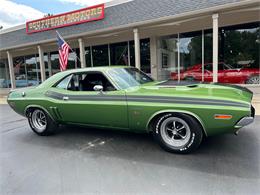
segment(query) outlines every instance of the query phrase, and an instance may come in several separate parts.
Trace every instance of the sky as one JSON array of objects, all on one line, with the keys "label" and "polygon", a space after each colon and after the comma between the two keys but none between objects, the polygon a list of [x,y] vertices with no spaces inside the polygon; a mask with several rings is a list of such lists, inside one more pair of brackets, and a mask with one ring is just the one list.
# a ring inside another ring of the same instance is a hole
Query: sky
[{"label": "sky", "polygon": [[51,14],[55,14],[62,13],[82,8],[102,3],[107,2],[112,0],[0,0],[0,25],[4,29],[21,24],[23,24],[27,21],[36,19],[41,18],[46,14],[50,13]]}]

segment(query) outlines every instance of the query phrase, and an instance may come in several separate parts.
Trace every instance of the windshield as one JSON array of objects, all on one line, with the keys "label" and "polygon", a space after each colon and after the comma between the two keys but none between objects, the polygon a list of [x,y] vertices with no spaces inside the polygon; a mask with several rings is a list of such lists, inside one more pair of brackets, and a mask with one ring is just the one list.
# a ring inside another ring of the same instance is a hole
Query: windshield
[{"label": "windshield", "polygon": [[135,68],[114,68],[116,69],[112,69],[108,70],[108,73],[112,80],[122,89],[126,89],[132,87],[138,86],[142,84],[148,83],[153,81],[154,80],[147,75],[139,70]]}]

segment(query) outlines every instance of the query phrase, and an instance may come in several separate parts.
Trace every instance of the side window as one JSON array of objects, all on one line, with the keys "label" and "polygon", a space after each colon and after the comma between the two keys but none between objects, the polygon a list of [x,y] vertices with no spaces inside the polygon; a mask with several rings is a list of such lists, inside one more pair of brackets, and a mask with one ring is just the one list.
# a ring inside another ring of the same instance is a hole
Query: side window
[{"label": "side window", "polygon": [[218,64],[218,70],[225,70],[224,64],[223,63],[219,63],[221,64]]},{"label": "side window", "polygon": [[94,91],[94,86],[99,85],[103,86],[103,90],[106,91],[114,91],[116,90],[114,86],[111,83],[102,73],[92,72],[90,73],[88,73],[82,77],[79,77],[79,82],[78,80],[79,85],[78,87],[79,91]]},{"label": "side window", "polygon": [[102,73],[95,72],[92,72],[88,73],[82,73],[70,75],[66,77],[62,80],[55,86],[58,88],[73,91],[94,91],[94,86],[99,85],[103,86],[103,91],[115,91],[116,89],[111,83]]},{"label": "side window", "polygon": [[64,79],[60,81],[61,82],[57,84],[56,87],[57,88],[64,89],[68,89],[68,86],[70,82],[73,75],[70,75],[64,78]]}]

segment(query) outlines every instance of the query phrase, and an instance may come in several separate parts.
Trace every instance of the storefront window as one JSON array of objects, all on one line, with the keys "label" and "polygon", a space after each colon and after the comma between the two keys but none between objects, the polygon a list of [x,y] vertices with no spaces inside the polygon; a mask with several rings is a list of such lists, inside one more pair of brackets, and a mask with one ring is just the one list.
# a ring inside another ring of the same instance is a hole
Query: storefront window
[{"label": "storefront window", "polygon": [[259,23],[249,23],[251,24],[246,24],[234,26],[226,27],[220,29],[220,33],[219,61],[218,82],[223,83],[248,84],[259,84],[260,71],[259,62],[260,31]]},{"label": "storefront window", "polygon": [[185,33],[180,34],[179,37],[180,67],[180,80],[193,81],[201,81],[202,79],[202,33],[200,30],[199,32],[195,32]]},{"label": "storefront window", "polygon": [[[170,78],[176,80],[200,81],[209,82],[213,82],[213,62],[212,58],[213,50],[213,41],[212,30],[206,30],[204,31],[185,33],[161,38],[158,55],[159,63],[159,79],[161,80]],[[259,23],[251,23],[249,24],[244,24],[220,28],[219,33],[219,53],[218,76],[218,82],[222,83],[245,84],[259,84],[260,72],[259,62],[260,44],[260,30]]]},{"label": "storefront window", "polygon": [[135,67],[135,50],[134,41],[129,41],[130,52],[129,57],[130,55],[130,66]]},{"label": "storefront window", "polygon": [[92,66],[91,59],[91,52],[90,47],[86,47],[85,50],[85,55],[86,63],[86,67],[91,67]]},{"label": "storefront window", "polygon": [[78,56],[79,56],[76,51],[76,49],[73,50],[76,52],[71,52],[69,55],[67,69],[75,69],[80,67],[80,63],[77,57]]},{"label": "storefront window", "polygon": [[141,70],[146,73],[151,73],[151,67],[150,63],[151,65],[150,58],[150,39],[142,39],[141,41],[140,39],[140,44],[141,66]]},{"label": "storefront window", "polygon": [[[44,53],[44,59],[45,69],[45,73],[46,79],[52,76],[52,71],[51,64],[50,53]],[[39,64],[39,59],[37,60],[38,62]]]},{"label": "storefront window", "polygon": [[28,56],[16,57],[13,59],[14,65],[14,70],[16,86],[17,88],[21,87],[25,87],[37,85],[39,84],[41,79],[40,76],[40,69],[37,64],[37,55],[32,55]]},{"label": "storefront window", "polygon": [[159,63],[158,72],[158,79],[161,80],[165,80],[170,78],[170,74],[173,80],[178,80],[178,35],[174,35],[170,36],[164,37],[160,40],[160,45],[158,53],[158,59]]},{"label": "storefront window", "polygon": [[99,46],[93,46],[92,49],[93,60],[93,64],[94,68],[96,66],[107,66],[109,65],[108,50],[108,45],[101,45]]},{"label": "storefront window", "polygon": [[111,65],[122,65],[127,66],[128,64],[128,46],[127,42],[124,42],[120,43],[110,44],[110,53]]},{"label": "storefront window", "polygon": [[9,77],[9,73],[8,60],[6,59],[0,59],[0,88],[10,88],[11,86]]},{"label": "storefront window", "polygon": [[60,72],[59,56],[58,52],[53,52],[50,54],[51,66],[52,75],[58,73],[56,72]]},{"label": "storefront window", "polygon": [[37,85],[39,84],[41,80],[40,67],[37,63],[37,57],[36,55],[32,55],[30,56],[25,56],[25,64],[26,70],[27,82],[28,86]]},{"label": "storefront window", "polygon": [[[52,75],[58,73],[56,72],[60,72],[59,54],[58,52],[57,52],[51,52],[50,55],[50,59],[51,67],[48,67],[52,69],[51,70]],[[69,55],[67,69],[74,69],[80,66],[80,62],[78,62],[77,55],[76,56],[77,49],[74,49],[75,52],[72,52],[69,53]]]}]

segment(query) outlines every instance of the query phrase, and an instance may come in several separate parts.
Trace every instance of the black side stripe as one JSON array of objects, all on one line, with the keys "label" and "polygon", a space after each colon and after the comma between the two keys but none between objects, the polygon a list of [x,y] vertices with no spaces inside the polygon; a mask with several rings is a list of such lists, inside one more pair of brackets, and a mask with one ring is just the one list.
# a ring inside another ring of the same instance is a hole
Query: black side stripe
[{"label": "black side stripe", "polygon": [[64,96],[66,96],[72,101],[127,101],[125,100],[132,102],[144,102],[165,103],[184,104],[205,105],[227,106],[243,107],[248,108],[251,106],[249,104],[241,103],[232,101],[222,100],[207,99],[197,98],[175,97],[159,96],[136,96],[130,95],[132,96],[114,95],[110,95],[102,94],[98,96],[96,95],[64,95],[60,93],[49,91],[44,95],[54,99],[62,100]]}]

